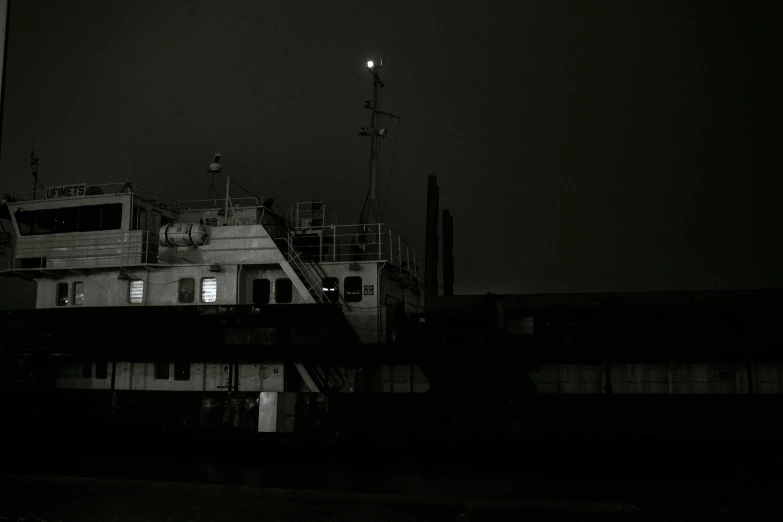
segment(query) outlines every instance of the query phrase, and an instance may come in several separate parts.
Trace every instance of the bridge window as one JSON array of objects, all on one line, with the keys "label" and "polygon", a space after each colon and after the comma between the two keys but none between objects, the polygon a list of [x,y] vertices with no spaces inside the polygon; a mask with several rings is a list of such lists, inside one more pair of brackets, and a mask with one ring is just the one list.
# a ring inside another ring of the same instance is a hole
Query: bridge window
[{"label": "bridge window", "polygon": [[202,302],[211,303],[216,302],[217,292],[217,283],[216,278],[212,277],[206,278],[201,278],[201,298]]},{"label": "bridge window", "polygon": [[186,381],[190,380],[190,363],[174,363],[174,381]]},{"label": "bridge window", "polygon": [[146,217],[147,213],[145,208],[138,205],[138,204],[133,207],[133,224],[132,228],[136,230],[146,230],[147,226],[147,221]]},{"label": "bridge window", "polygon": [[140,280],[129,281],[129,302],[132,304],[140,304],[143,302],[144,282]]},{"label": "bridge window", "polygon": [[57,300],[56,302],[57,306],[64,306],[68,304],[68,297],[69,285],[66,283],[57,283],[57,289],[56,296]]},{"label": "bridge window", "polygon": [[108,361],[100,361],[96,363],[96,379],[106,379],[108,376]]},{"label": "bridge window", "polygon": [[121,228],[122,220],[122,204],[119,203],[113,204],[102,205],[101,230],[112,230]]},{"label": "bridge window", "polygon": [[46,268],[46,257],[34,257],[32,258],[25,258],[17,259],[16,264],[18,268]]},{"label": "bridge window", "polygon": [[270,292],[271,284],[270,279],[255,279],[253,282],[253,304],[259,305],[268,304],[270,301]]},{"label": "bridge window", "polygon": [[338,278],[332,277],[328,277],[323,279],[322,285],[322,289],[324,296],[328,302],[333,303],[337,303],[339,298],[339,282]]},{"label": "bridge window", "polygon": [[101,230],[101,205],[82,206],[79,210],[79,215],[78,232],[98,231]]},{"label": "bridge window", "polygon": [[292,303],[292,284],[290,280],[286,278],[276,279],[275,286],[275,301],[278,303]]},{"label": "bridge window", "polygon": [[166,362],[167,363],[155,363],[154,368],[154,379],[159,380],[168,380],[169,378],[170,365]]},{"label": "bridge window", "polygon": [[92,376],[92,362],[84,362],[82,368],[82,377],[85,378],[91,378]]},{"label": "bridge window", "polygon": [[18,208],[14,214],[21,236],[58,233],[99,231],[104,230],[115,230],[121,228],[122,214],[122,203],[111,203],[113,204],[95,205],[28,211]]},{"label": "bridge window", "polygon": [[179,296],[178,298],[180,303],[193,303],[195,295],[195,282],[194,278],[183,278],[179,280]]},{"label": "bridge window", "polygon": [[344,297],[346,302],[360,302],[362,299],[363,282],[361,276],[351,276],[344,279]]},{"label": "bridge window", "polygon": [[83,282],[73,282],[73,305],[83,305],[84,289],[83,291],[84,286]]},{"label": "bridge window", "polygon": [[68,208],[60,208],[56,210],[55,227],[54,233],[63,233],[76,232],[78,229],[78,225],[79,207],[70,207]]}]

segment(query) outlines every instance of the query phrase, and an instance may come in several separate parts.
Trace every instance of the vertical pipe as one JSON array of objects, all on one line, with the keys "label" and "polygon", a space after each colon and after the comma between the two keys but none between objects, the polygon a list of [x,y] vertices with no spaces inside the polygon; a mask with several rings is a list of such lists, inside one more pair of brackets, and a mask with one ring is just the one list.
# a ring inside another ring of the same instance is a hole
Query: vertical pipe
[{"label": "vertical pipe", "polygon": [[[5,99],[5,91],[6,77],[9,33],[11,8],[10,8],[11,0],[0,0],[0,22],[4,27],[4,31],[2,35],[2,49],[0,49],[0,151],[2,146],[2,139],[3,119]],[[37,175],[35,181],[37,189]],[[35,191],[33,197],[35,200]]]},{"label": "vertical pipe", "polygon": [[428,180],[426,223],[425,256],[425,297],[437,296],[438,292],[438,237],[437,230],[438,226],[439,196],[439,191],[437,183],[437,177],[429,174]]},{"label": "vertical pipe", "polygon": [[450,210],[446,209],[443,212],[443,243],[442,247],[443,251],[443,281],[444,295],[449,296],[453,295],[454,274],[453,253],[453,219],[450,214]]},{"label": "vertical pipe", "polygon": [[227,225],[228,210],[229,202],[230,177],[227,176],[226,188],[225,205],[224,226]]}]

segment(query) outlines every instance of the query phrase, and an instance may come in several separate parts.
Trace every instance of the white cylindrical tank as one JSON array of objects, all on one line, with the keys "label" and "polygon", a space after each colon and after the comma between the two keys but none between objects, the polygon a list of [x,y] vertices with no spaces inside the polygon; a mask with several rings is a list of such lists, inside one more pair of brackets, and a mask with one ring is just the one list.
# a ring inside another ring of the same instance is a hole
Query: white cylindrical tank
[{"label": "white cylindrical tank", "polygon": [[161,227],[159,231],[159,241],[161,246],[177,247],[182,246],[200,246],[205,245],[209,238],[209,233],[207,227],[203,225],[190,223],[171,223]]}]

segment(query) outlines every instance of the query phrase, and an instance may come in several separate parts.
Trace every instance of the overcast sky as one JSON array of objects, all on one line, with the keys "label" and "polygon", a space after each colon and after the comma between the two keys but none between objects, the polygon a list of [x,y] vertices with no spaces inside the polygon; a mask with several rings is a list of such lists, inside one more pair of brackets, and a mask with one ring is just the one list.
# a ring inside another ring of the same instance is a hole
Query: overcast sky
[{"label": "overcast sky", "polygon": [[[15,1],[12,6],[7,63],[0,192],[30,190],[29,153],[33,144],[40,158],[40,177],[48,185],[130,179],[178,199],[202,197],[209,183],[205,170],[215,151],[222,152],[224,171],[255,192],[287,202],[320,198],[336,210],[342,223],[356,223],[366,191],[369,142],[356,133],[370,121],[362,102],[371,97],[372,78],[362,64],[383,54],[384,108],[403,117],[388,199],[387,222],[423,248],[427,174],[438,175],[442,205],[455,215],[456,293],[504,293],[779,287],[783,284],[781,168],[780,67],[776,12],[742,2],[515,1],[511,2],[333,1]],[[397,126],[388,121],[392,136],[384,141],[382,187],[387,187]]]}]

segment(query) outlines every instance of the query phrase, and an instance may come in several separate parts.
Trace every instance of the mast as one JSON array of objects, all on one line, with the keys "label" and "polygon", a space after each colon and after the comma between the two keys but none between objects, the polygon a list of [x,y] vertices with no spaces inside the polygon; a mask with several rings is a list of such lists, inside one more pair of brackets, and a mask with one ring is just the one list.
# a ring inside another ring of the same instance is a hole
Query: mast
[{"label": "mast", "polygon": [[380,218],[378,204],[380,197],[380,190],[378,180],[380,168],[380,152],[381,138],[385,138],[388,134],[387,129],[381,127],[381,118],[385,115],[399,120],[399,117],[382,110],[382,91],[384,84],[379,75],[379,70],[382,65],[382,60],[377,64],[370,60],[367,64],[367,68],[371,71],[373,79],[373,99],[365,102],[364,108],[372,110],[370,127],[362,127],[359,135],[371,137],[370,152],[370,186],[361,217],[361,224],[378,223]]},{"label": "mast", "polygon": [[0,150],[2,146],[2,137],[3,119],[5,99],[5,83],[8,42],[10,18],[10,0],[0,0],[0,32],[0,60]]}]

